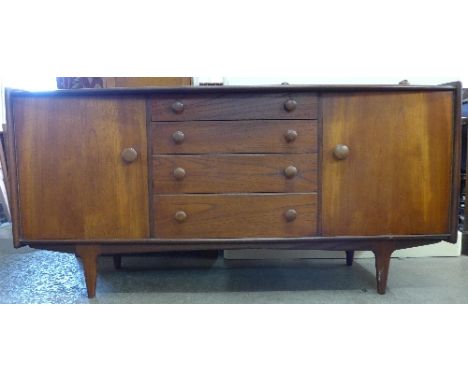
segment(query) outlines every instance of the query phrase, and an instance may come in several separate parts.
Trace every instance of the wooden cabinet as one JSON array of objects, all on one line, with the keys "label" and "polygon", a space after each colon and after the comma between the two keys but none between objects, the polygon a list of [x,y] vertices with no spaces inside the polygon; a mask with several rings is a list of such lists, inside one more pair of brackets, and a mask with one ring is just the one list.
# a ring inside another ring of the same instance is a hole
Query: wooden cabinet
[{"label": "wooden cabinet", "polygon": [[347,263],[351,265],[353,250],[366,249],[375,252],[378,291],[384,294],[391,253],[396,249],[437,242],[456,240],[460,145],[460,85],[421,87],[415,86],[315,86],[166,88],[70,90],[46,93],[9,92],[8,97],[7,151],[11,177],[9,194],[12,207],[15,245],[76,251],[83,259],[89,296],[95,295],[97,257],[104,253],[152,252],[166,250],[208,250],[234,248],[267,248],[330,249],[347,251]]}]

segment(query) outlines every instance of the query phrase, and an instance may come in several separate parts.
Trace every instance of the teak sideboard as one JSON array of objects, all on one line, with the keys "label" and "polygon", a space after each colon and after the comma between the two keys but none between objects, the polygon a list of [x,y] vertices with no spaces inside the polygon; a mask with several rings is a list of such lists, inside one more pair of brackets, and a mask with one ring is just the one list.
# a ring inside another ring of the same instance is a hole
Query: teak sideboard
[{"label": "teak sideboard", "polygon": [[193,87],[165,88],[71,90],[35,93],[7,91],[7,127],[6,134],[9,195],[12,210],[14,245],[76,252],[82,259],[89,298],[95,296],[98,255],[143,252],[255,248],[346,250],[348,264],[352,263],[354,250],[371,250],[375,253],[377,291],[385,294],[391,253],[395,250],[443,241],[456,242],[459,190],[461,119],[461,84],[455,83],[442,86],[335,86]]}]

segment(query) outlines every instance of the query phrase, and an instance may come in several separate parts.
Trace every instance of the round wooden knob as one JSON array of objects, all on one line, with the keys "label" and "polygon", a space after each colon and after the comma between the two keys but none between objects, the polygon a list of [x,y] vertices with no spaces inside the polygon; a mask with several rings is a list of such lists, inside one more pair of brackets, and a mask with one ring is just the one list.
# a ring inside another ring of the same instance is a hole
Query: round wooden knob
[{"label": "round wooden knob", "polygon": [[172,136],[173,141],[177,144],[181,144],[184,141],[185,137],[184,133],[181,131],[177,131],[173,133]]},{"label": "round wooden knob", "polygon": [[185,178],[186,172],[183,168],[179,167],[178,167],[174,169],[173,174],[174,178],[177,180],[181,180]]},{"label": "round wooden knob", "polygon": [[177,211],[174,216],[175,220],[179,222],[184,222],[187,218],[187,213],[184,211]]},{"label": "round wooden knob", "polygon": [[289,222],[290,222],[294,221],[297,217],[297,211],[294,209],[290,209],[286,211],[284,215],[286,220]]},{"label": "round wooden knob", "polygon": [[291,166],[286,167],[284,171],[285,176],[289,179],[294,178],[298,173],[298,171],[296,167],[291,165]]},{"label": "round wooden knob", "polygon": [[350,150],[348,146],[341,144],[337,144],[339,145],[336,145],[333,151],[333,154],[335,158],[339,160],[343,160],[347,158],[349,155]]},{"label": "round wooden knob", "polygon": [[295,110],[297,106],[297,101],[292,99],[288,99],[284,104],[284,107],[286,111],[291,112]]},{"label": "round wooden knob", "polygon": [[131,163],[135,161],[138,157],[138,155],[137,151],[133,148],[124,148],[126,149],[122,150],[121,155],[122,159],[127,163]]},{"label": "round wooden knob", "polygon": [[178,114],[182,113],[184,110],[184,104],[182,102],[178,101],[177,101],[173,103],[172,108],[173,111]]},{"label": "round wooden knob", "polygon": [[285,134],[285,140],[289,143],[295,141],[298,136],[298,135],[297,131],[293,130],[288,130]]}]

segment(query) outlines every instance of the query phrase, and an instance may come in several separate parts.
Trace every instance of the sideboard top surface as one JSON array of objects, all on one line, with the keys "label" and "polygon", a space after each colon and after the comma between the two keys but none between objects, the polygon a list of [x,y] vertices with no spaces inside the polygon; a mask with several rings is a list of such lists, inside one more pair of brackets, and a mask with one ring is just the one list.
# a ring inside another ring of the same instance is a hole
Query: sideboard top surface
[{"label": "sideboard top surface", "polygon": [[30,91],[11,89],[7,89],[12,95],[19,96],[46,96],[87,95],[137,95],[160,94],[183,93],[201,94],[220,93],[273,92],[336,92],[369,91],[442,91],[453,90],[458,83],[454,83],[449,85],[386,85],[382,84],[378,85],[273,85],[239,86],[201,86],[197,87],[191,86],[169,87],[118,88],[76,89],[45,91]]}]

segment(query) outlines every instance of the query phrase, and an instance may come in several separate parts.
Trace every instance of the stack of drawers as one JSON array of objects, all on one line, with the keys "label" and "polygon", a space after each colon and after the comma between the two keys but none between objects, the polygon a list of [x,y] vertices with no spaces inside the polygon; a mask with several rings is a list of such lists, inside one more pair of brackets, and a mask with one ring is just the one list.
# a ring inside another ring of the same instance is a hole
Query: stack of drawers
[{"label": "stack of drawers", "polygon": [[309,93],[287,93],[255,94],[233,93],[199,95],[181,94],[161,95],[151,101],[151,120],[149,135],[152,158],[151,172],[152,212],[152,237],[164,239],[216,238],[301,237],[317,235],[318,145],[317,96]]}]

